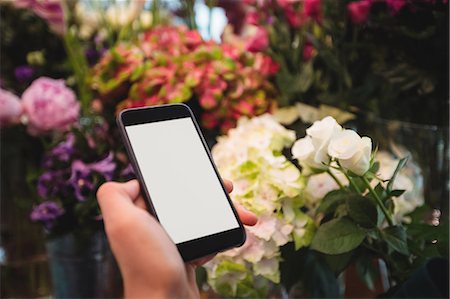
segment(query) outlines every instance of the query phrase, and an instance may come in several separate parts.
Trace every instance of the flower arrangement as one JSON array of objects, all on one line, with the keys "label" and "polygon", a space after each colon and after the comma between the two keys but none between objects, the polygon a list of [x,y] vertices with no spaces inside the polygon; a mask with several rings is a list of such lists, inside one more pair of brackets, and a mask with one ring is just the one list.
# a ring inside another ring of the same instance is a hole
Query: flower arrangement
[{"label": "flower arrangement", "polygon": [[219,43],[203,41],[198,32],[184,27],[174,27],[160,26],[147,31],[137,42],[120,44],[109,50],[93,69],[92,86],[98,93],[104,104],[117,104],[116,110],[131,107],[169,103],[184,102],[195,98],[203,112],[201,118],[202,125],[209,130],[219,128],[224,132],[234,126],[239,117],[257,115],[272,110],[275,106],[275,90],[268,78],[277,71],[277,65],[267,56],[261,53],[253,54],[246,52],[243,43]]},{"label": "flower arrangement", "polygon": [[[226,296],[248,297],[263,296],[268,286],[267,281],[286,282],[287,268],[305,288],[303,295],[319,294],[308,289],[306,281],[318,274],[331,279],[321,295],[339,296],[332,288],[337,285],[337,276],[351,264],[356,264],[369,288],[374,286],[374,272],[373,259],[380,259],[386,263],[391,286],[404,281],[426,256],[421,251],[431,252],[436,249],[445,255],[445,232],[415,216],[414,212],[423,205],[423,198],[415,191],[411,169],[405,168],[406,159],[395,160],[386,153],[374,151],[371,138],[359,136],[355,131],[343,128],[330,115],[315,123],[306,130],[306,136],[295,141],[295,132],[286,129],[267,114],[249,120],[241,118],[237,128],[230,130],[227,136],[220,137],[217,144],[213,149],[213,155],[222,176],[233,179],[236,189],[231,195],[233,200],[259,215],[260,221],[255,227],[248,229],[248,240],[243,247],[222,253],[206,266],[209,284],[219,293]],[[293,242],[296,260],[308,260],[313,254],[317,260],[313,267],[289,269],[289,263],[296,264],[284,248]],[[284,148],[289,148],[298,165],[286,158]],[[428,237],[420,239],[415,238],[429,233]],[[285,266],[280,267],[282,259]]]},{"label": "flower arrangement", "polygon": [[280,283],[279,265],[281,258],[280,247],[293,240],[297,249],[309,245],[315,225],[311,219],[299,209],[305,204],[300,196],[303,184],[300,172],[293,163],[286,159],[281,153],[284,148],[290,146],[295,139],[294,131],[286,129],[274,120],[272,116],[265,114],[251,119],[244,118],[240,119],[236,128],[230,130],[228,136],[220,137],[212,152],[221,176],[231,179],[234,183],[234,190],[231,196],[233,201],[242,205],[259,216],[259,220],[256,226],[247,228],[247,240],[244,246],[220,254],[206,266],[209,284],[222,295],[236,297],[264,297],[268,291],[267,282]]},{"label": "flower arrangement", "polygon": [[108,125],[102,117],[91,115],[80,116],[80,104],[74,92],[65,85],[65,81],[61,79],[56,80],[46,77],[39,77],[23,93],[20,99],[11,92],[0,89],[0,104],[3,108],[0,119],[2,128],[22,123],[27,127],[27,133],[36,138],[40,138],[47,143],[36,179],[36,189],[38,197],[30,216],[32,221],[41,222],[50,236],[93,229],[101,227],[101,215],[95,199],[95,191],[104,181],[117,180],[132,175],[131,169],[126,167],[126,159],[122,163],[117,160],[112,150],[114,146],[108,131]]}]

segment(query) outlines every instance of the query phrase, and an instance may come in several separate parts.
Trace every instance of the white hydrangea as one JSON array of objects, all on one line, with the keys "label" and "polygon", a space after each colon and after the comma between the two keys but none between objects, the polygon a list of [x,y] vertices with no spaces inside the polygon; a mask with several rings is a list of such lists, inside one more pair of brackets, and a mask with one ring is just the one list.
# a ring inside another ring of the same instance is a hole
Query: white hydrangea
[{"label": "white hydrangea", "polygon": [[259,219],[255,226],[247,228],[247,240],[243,246],[218,254],[216,258],[205,265],[208,275],[208,283],[219,293],[226,296],[253,297],[258,297],[267,285],[264,281],[270,281],[278,283],[280,279],[279,265],[280,259],[280,247],[291,241],[295,242],[296,248],[309,245],[313,234],[314,226],[313,220],[299,209],[305,204],[299,195],[304,187],[303,179],[298,168],[281,154],[283,148],[291,146],[295,139],[295,132],[285,128],[276,121],[271,115],[266,114],[252,119],[244,118],[240,119],[236,128],[229,131],[228,135],[218,138],[218,142],[212,150],[213,157],[222,176],[233,181],[234,190],[231,194],[232,199],[258,215]]}]

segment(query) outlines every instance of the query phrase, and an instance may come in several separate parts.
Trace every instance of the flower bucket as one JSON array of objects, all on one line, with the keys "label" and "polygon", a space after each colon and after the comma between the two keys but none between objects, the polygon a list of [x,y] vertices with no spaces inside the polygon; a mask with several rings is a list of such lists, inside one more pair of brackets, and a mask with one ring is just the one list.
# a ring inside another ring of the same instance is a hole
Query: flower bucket
[{"label": "flower bucket", "polygon": [[56,298],[120,298],[123,294],[122,283],[120,273],[111,251],[104,231],[97,231],[89,238],[81,240],[73,234],[68,234],[52,239],[47,242],[47,247],[53,287],[53,296]]}]

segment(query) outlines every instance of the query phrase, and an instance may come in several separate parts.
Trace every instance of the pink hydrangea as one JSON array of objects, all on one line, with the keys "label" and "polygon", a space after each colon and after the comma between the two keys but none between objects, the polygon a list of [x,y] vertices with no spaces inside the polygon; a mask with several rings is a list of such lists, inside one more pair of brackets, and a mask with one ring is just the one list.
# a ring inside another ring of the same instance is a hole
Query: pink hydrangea
[{"label": "pink hydrangea", "polygon": [[76,98],[75,94],[72,90],[65,86],[65,80],[57,80],[45,77],[41,77],[34,81],[28,89],[23,93],[22,98],[24,109],[28,117],[28,129],[30,134],[36,135],[45,133],[54,130],[62,131],[66,130],[77,120],[79,115],[80,105]]},{"label": "pink hydrangea", "polygon": [[12,93],[8,91],[4,90],[0,88],[0,126],[4,126],[16,123],[18,122],[23,110],[22,105],[18,97]]}]

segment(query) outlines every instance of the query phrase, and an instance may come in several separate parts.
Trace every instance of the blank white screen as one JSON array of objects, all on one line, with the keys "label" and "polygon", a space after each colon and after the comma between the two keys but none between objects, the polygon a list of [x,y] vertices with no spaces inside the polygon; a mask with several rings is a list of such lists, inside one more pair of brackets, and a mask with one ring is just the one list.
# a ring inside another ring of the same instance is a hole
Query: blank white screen
[{"label": "blank white screen", "polygon": [[192,120],[188,117],[171,120],[126,126],[126,130],[145,183],[149,191],[153,206],[162,225],[176,244],[235,228],[239,226],[226,197],[196,130]]}]

